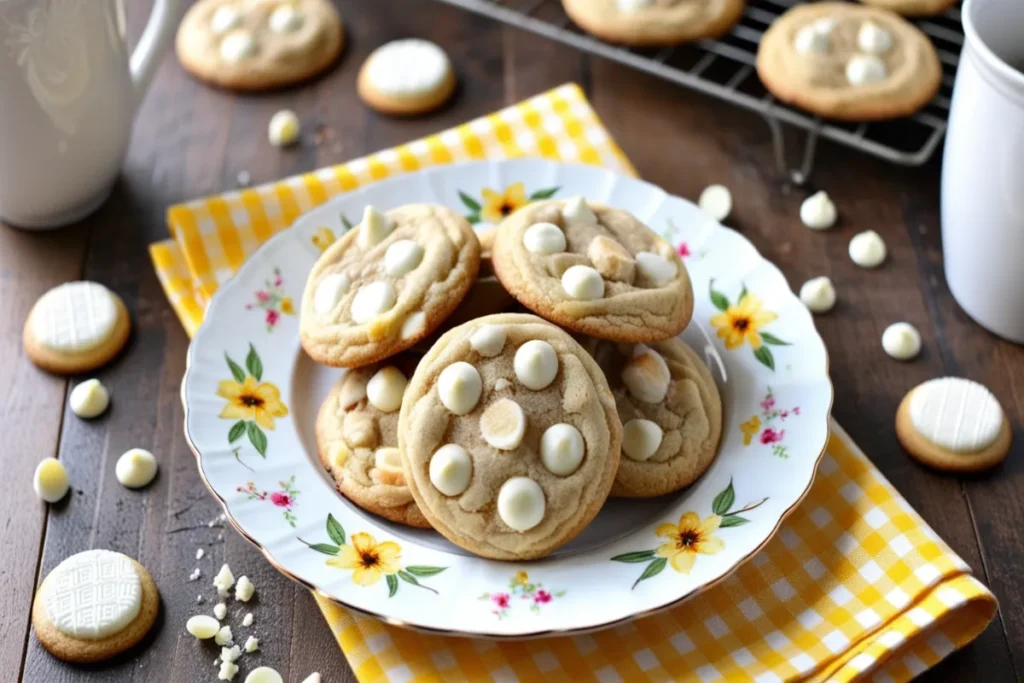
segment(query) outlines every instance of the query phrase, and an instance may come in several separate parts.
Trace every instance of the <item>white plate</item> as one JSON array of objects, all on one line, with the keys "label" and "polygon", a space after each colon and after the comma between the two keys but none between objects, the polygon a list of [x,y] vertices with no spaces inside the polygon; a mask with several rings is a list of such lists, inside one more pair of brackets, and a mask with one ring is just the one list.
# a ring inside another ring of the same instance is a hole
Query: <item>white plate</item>
[{"label": "white plate", "polygon": [[[394,178],[333,199],[306,214],[262,247],[216,295],[192,344],[182,390],[186,436],[197,457],[201,474],[232,522],[283,573],[339,603],[396,624],[452,634],[522,637],[595,629],[673,605],[723,577],[762,547],[808,490],[827,440],[832,391],[825,348],[806,309],[791,291],[782,274],[741,235],[714,222],[692,204],[651,185],[598,168],[530,159],[440,167]],[[295,313],[307,275],[323,247],[358,219],[367,203],[385,210],[412,202],[434,202],[457,208],[479,224],[494,219],[497,208],[510,209],[531,197],[580,195],[628,210],[680,248],[693,281],[696,301],[693,321],[682,337],[708,359],[723,394],[725,423],[719,457],[699,481],[680,493],[647,501],[611,500],[581,535],[545,561],[510,563],[480,559],[456,548],[434,532],[406,528],[365,513],[339,496],[317,460],[313,430],[317,410],[340,371],[314,365],[301,350]],[[265,404],[256,412],[231,398],[244,386]],[[377,569],[353,569],[360,556],[375,554],[383,560]],[[675,539],[683,537],[691,544],[677,553]],[[748,319],[746,335],[730,323]]]}]

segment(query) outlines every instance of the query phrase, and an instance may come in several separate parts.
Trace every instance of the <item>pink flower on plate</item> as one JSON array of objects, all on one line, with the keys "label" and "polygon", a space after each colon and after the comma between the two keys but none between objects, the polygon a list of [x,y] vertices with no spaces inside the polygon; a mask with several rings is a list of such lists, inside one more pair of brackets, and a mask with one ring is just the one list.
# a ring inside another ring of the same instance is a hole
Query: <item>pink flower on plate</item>
[{"label": "pink flower on plate", "polygon": [[275,492],[271,494],[270,498],[273,504],[280,507],[289,507],[293,504],[293,500],[287,493],[279,492]]},{"label": "pink flower on plate", "polygon": [[279,313],[275,310],[268,310],[266,313],[266,323],[269,327],[273,327],[277,324],[279,317]]},{"label": "pink flower on plate", "polygon": [[544,590],[538,590],[534,597],[534,601],[539,604],[548,603],[552,600],[552,595],[548,592]]},{"label": "pink flower on plate", "polygon": [[260,302],[266,302],[270,299],[270,295],[266,291],[260,290],[255,293],[256,299]]},{"label": "pink flower on plate", "polygon": [[491,596],[492,600],[498,608],[503,609],[508,608],[509,604],[509,595],[506,593],[496,593]]},{"label": "pink flower on plate", "polygon": [[762,433],[760,437],[761,443],[766,445],[779,442],[784,440],[785,430],[781,430],[777,431],[771,428],[766,428]]},{"label": "pink flower on plate", "polygon": [[692,255],[692,253],[689,248],[687,242],[681,241],[677,249],[678,255],[682,258],[688,257]]},{"label": "pink flower on plate", "polygon": [[800,415],[800,409],[797,405],[797,407],[792,408],[791,413],[795,415]]},{"label": "pink flower on plate", "polygon": [[775,405],[775,398],[770,394],[762,400],[760,404],[763,410],[766,412],[770,411]]},{"label": "pink flower on plate", "polygon": [[279,287],[283,284],[283,280],[281,276],[277,276],[274,281],[274,285],[275,287]]}]

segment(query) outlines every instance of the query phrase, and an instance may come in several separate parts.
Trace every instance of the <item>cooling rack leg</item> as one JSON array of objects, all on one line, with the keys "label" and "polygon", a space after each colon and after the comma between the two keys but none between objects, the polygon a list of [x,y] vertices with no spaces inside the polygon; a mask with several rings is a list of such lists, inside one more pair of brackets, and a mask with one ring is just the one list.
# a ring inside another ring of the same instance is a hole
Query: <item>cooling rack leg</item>
[{"label": "cooling rack leg", "polygon": [[776,165],[780,173],[787,176],[794,184],[801,186],[806,183],[812,171],[817,144],[822,124],[820,119],[816,120],[813,125],[806,133],[802,157],[798,168],[791,167],[787,158],[786,149],[785,133],[781,122],[773,114],[769,105],[762,114],[771,132],[773,149]]}]

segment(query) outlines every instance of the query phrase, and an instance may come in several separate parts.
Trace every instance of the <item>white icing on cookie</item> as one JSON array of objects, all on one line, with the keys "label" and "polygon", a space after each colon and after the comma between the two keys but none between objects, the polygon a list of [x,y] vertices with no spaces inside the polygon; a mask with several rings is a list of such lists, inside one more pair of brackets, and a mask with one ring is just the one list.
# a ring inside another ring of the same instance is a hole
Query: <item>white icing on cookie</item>
[{"label": "white icing on cookie", "polygon": [[376,49],[368,58],[367,73],[372,88],[382,94],[400,97],[414,97],[435,91],[443,85],[451,73],[451,63],[443,49],[431,42],[418,39],[405,39],[391,42]]},{"label": "white icing on cookie", "polygon": [[997,399],[987,388],[975,382],[962,378],[944,377],[927,381],[914,389],[910,401],[910,418],[915,429],[928,440],[940,447],[956,453],[971,453],[980,451],[991,445],[998,437],[1004,420],[1003,411]]},{"label": "white icing on cookie", "polygon": [[98,347],[110,337],[117,325],[118,311],[115,295],[102,285],[85,280],[63,284],[48,291],[36,303],[31,314],[31,328],[34,339],[45,348],[61,353],[83,353]]},{"label": "white icing on cookie", "polygon": [[82,640],[100,640],[123,630],[135,619],[141,608],[141,581],[132,561],[124,555],[106,550],[96,549],[73,555],[58,565],[44,582],[42,599],[48,618],[61,633]]}]

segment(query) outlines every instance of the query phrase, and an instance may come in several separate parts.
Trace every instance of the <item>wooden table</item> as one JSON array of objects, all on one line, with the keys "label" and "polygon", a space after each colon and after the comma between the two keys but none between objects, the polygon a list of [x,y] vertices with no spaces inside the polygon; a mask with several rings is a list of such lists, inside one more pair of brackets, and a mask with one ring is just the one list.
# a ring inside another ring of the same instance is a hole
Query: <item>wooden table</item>
[{"label": "wooden table", "polygon": [[[578,82],[643,177],[678,195],[694,199],[712,181],[732,188],[736,207],[729,221],[784,271],[794,289],[811,276],[830,275],[840,295],[837,308],[817,321],[830,352],[837,418],[901,492],[1000,598],[1001,614],[976,642],[924,677],[929,680],[1012,680],[1024,666],[1024,603],[1017,573],[1024,560],[1024,466],[1024,349],[999,340],[972,323],[954,302],[943,278],[939,231],[938,162],[921,169],[902,169],[827,145],[821,148],[812,186],[830,191],[842,220],[831,233],[809,231],[797,219],[806,190],[787,186],[774,170],[769,132],[760,119],[697,95],[522,32],[425,0],[337,0],[346,21],[349,44],[341,64],[323,79],[292,91],[240,97],[205,87],[188,77],[172,57],[166,60],[138,117],[131,150],[113,196],[100,211],[80,224],[53,233],[31,234],[0,226],[0,364],[3,479],[9,483],[0,499],[0,578],[4,586],[0,625],[0,679],[42,683],[95,680],[193,683],[216,680],[213,650],[200,649],[182,627],[222,561],[252,578],[259,592],[255,611],[263,662],[295,682],[318,669],[329,682],[355,680],[307,591],[279,575],[232,529],[216,522],[219,508],[203,486],[183,437],[179,391],[188,339],[163,296],[145,248],[167,234],[163,212],[175,202],[232,188],[243,169],[258,183],[343,161],[456,124],[568,81]],[[30,632],[29,610],[36,583],[66,555],[96,546],[132,554],[154,574],[165,606],[146,648],[103,667],[75,668],[49,657]],[[107,415],[90,423],[75,418],[65,407],[71,381],[38,371],[21,353],[21,326],[36,297],[58,283],[80,278],[103,282],[124,297],[136,327],[122,358],[96,373],[112,390],[114,404]],[[920,381],[947,374],[967,376],[989,385],[1008,412],[1018,433],[1007,464],[990,475],[962,479],[927,471],[906,457],[895,440],[893,417],[901,396]],[[444,44],[461,73],[462,87],[455,101],[440,113],[414,120],[392,120],[372,114],[355,97],[356,70],[370,50],[384,41],[413,34]],[[136,446],[154,451],[162,466],[155,484],[141,492],[127,491],[116,482],[113,463],[124,450]],[[46,506],[33,495],[30,480],[37,461],[56,454],[69,469],[74,492],[58,505]],[[882,353],[879,336],[889,322],[911,321],[924,336],[924,352],[914,363],[896,363]],[[871,228],[885,236],[890,258],[879,271],[858,270],[845,254],[850,235]],[[280,152],[266,144],[266,121],[281,107],[295,108],[307,126],[299,148]],[[131,35],[139,35],[148,0],[130,6]],[[314,145],[314,121],[332,128],[336,140]],[[186,580],[196,565],[204,572],[199,583]]]}]

